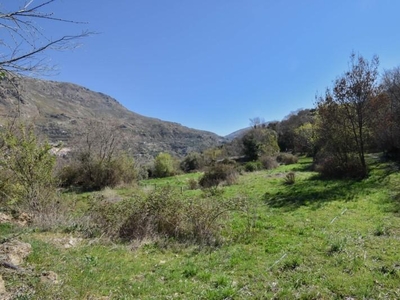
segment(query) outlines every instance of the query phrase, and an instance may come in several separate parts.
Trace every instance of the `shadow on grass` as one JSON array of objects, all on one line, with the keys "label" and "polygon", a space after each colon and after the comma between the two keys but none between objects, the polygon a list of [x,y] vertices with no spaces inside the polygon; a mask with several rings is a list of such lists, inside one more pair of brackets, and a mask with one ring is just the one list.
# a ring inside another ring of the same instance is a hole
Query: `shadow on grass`
[{"label": "shadow on grass", "polygon": [[[315,209],[319,207],[324,203],[332,201],[350,201],[361,196],[380,190],[390,190],[390,199],[387,200],[391,203],[391,212],[400,213],[400,187],[389,177],[394,174],[398,174],[400,170],[398,162],[390,162],[384,161],[378,157],[372,157],[369,162],[369,166],[370,172],[368,177],[362,180],[350,179],[326,179],[321,177],[317,174],[304,180],[300,180],[291,185],[283,185],[279,192],[275,193],[265,192],[264,197],[265,203],[274,208],[282,208],[286,210],[294,210],[302,206],[310,206]],[[296,172],[308,172],[311,168],[311,163],[307,161],[298,163],[292,170]],[[400,182],[400,175],[397,180]]]},{"label": "shadow on grass", "polygon": [[352,187],[358,182],[353,180],[322,180],[317,177],[313,177],[302,181],[298,181],[294,184],[286,187],[278,193],[272,194],[268,192],[264,194],[264,200],[270,207],[279,208],[283,208],[287,210],[293,210],[305,205],[316,208],[320,207],[323,203],[336,200],[350,201],[354,199],[355,193],[355,189]]},{"label": "shadow on grass", "polygon": [[309,172],[313,170],[313,168],[312,163],[311,163],[307,161],[303,161],[296,164],[296,166],[292,168],[292,171],[301,172]]}]

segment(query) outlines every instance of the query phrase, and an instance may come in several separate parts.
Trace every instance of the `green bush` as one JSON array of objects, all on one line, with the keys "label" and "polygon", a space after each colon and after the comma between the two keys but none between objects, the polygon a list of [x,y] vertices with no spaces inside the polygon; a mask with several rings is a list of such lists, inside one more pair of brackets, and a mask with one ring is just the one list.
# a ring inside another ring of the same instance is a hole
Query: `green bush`
[{"label": "green bush", "polygon": [[257,162],[247,162],[244,166],[245,171],[248,172],[252,172],[257,171],[262,169],[263,167],[262,163],[259,161],[255,161]]},{"label": "green bush", "polygon": [[221,164],[216,164],[208,169],[200,179],[199,184],[204,188],[208,188],[213,186],[217,186],[223,183],[227,185],[231,185],[236,183],[238,177],[238,173],[235,167],[231,165]]},{"label": "green bush", "polygon": [[199,153],[193,152],[191,153],[190,153],[181,161],[180,166],[181,170],[185,172],[189,172],[199,170],[203,168],[204,166],[204,160],[202,156]]},{"label": "green bush", "polygon": [[167,153],[159,153],[155,159],[154,163],[154,167],[153,174],[152,172],[153,177],[160,178],[176,175],[177,171],[177,169],[175,166],[175,162],[171,155]]},{"label": "green bush", "polygon": [[298,162],[298,157],[292,154],[288,153],[280,153],[277,157],[277,161],[282,164],[286,165],[295,164]]},{"label": "green bush", "polygon": [[15,123],[0,133],[1,145],[0,170],[0,198],[4,204],[25,210],[35,212],[40,212],[51,202],[56,198],[56,182],[53,175],[53,171],[55,164],[55,156],[50,153],[51,145],[47,142],[40,142],[34,131],[33,126],[29,126]]}]

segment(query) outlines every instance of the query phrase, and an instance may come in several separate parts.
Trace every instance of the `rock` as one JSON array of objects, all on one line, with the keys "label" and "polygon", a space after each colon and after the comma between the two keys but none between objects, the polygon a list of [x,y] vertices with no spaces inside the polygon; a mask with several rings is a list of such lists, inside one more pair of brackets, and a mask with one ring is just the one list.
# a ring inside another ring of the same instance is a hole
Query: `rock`
[{"label": "rock", "polygon": [[63,237],[59,238],[54,238],[50,240],[51,242],[57,246],[60,246],[66,249],[72,248],[77,246],[83,239],[82,238],[66,237]]},{"label": "rock", "polygon": [[1,275],[0,276],[0,296],[2,296],[6,294],[7,294],[7,292],[5,287],[5,283]]},{"label": "rock", "polygon": [[11,223],[12,221],[12,217],[6,214],[0,212],[0,224],[7,223]]},{"label": "rock", "polygon": [[16,223],[20,225],[21,226],[25,226],[30,223],[32,222],[32,216],[26,213],[21,213],[16,220]]},{"label": "rock", "polygon": [[40,279],[42,283],[53,284],[57,284],[59,283],[58,279],[58,275],[55,272],[51,271],[45,271],[43,272],[42,273]]},{"label": "rock", "polygon": [[32,249],[31,244],[22,242],[15,240],[14,241],[8,242],[5,243],[0,245],[0,260],[10,263],[17,266],[21,264],[26,257],[31,253]]}]

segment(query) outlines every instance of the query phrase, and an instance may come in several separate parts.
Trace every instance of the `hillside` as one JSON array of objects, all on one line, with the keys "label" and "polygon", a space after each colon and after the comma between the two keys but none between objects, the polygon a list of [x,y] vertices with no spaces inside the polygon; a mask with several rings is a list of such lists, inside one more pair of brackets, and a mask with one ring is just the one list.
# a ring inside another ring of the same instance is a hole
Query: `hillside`
[{"label": "hillside", "polygon": [[101,121],[120,129],[125,139],[125,144],[128,149],[137,155],[148,156],[155,155],[160,152],[168,152],[181,157],[192,151],[200,151],[219,144],[225,139],[213,133],[189,128],[176,123],[168,122],[153,118],[143,116],[130,111],[124,107],[115,99],[102,93],[92,91],[84,87],[75,84],[42,80],[25,77],[18,77],[13,84],[4,80],[0,82],[0,110],[1,122],[5,123],[8,117],[13,116],[18,110],[24,119],[31,120],[51,142],[63,141],[67,146],[74,137],[80,135],[87,122],[91,120]]}]

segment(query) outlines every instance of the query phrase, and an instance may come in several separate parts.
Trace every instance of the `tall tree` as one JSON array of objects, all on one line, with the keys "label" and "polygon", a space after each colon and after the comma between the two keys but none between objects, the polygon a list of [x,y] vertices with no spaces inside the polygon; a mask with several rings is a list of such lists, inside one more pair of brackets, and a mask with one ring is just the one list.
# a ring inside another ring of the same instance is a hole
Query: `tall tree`
[{"label": "tall tree", "polygon": [[242,137],[243,149],[244,154],[247,158],[247,159],[251,161],[255,161],[259,159],[261,155],[271,155],[275,154],[280,151],[277,142],[277,137],[275,132],[267,128],[263,128],[259,127],[260,128],[253,128],[249,131]]},{"label": "tall tree", "polygon": [[[378,73],[379,59],[374,55],[370,62],[360,55],[352,53],[350,57],[349,70],[335,80],[332,92],[328,90],[325,96],[320,98],[317,103],[318,108],[321,119],[321,127],[324,134],[320,134],[321,138],[332,145],[332,142],[337,144],[330,148],[331,154],[339,155],[345,157],[344,162],[353,153],[357,156],[361,173],[367,175],[367,167],[365,159],[365,154],[367,146],[369,130],[371,125],[372,111],[372,100],[378,93]],[[331,141],[327,140],[327,136],[332,136]]]},{"label": "tall tree", "polygon": [[373,103],[374,105],[375,120],[373,128],[374,140],[375,138],[378,148],[390,156],[400,158],[400,67],[397,67],[386,71],[383,75],[381,86],[381,93],[375,98]]}]

